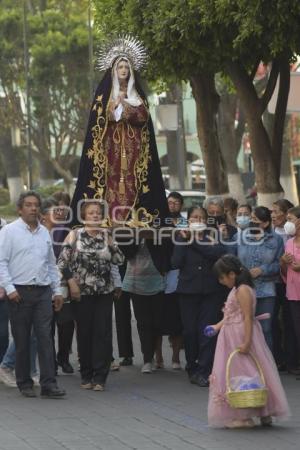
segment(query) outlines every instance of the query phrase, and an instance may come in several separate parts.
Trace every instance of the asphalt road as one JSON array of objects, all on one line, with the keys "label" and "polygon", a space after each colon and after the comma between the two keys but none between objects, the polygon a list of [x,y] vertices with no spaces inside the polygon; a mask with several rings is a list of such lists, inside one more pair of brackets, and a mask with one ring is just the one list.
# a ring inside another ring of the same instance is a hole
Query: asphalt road
[{"label": "asphalt road", "polygon": [[[110,374],[105,392],[81,391],[79,374],[58,377],[59,385],[67,390],[67,398],[60,400],[22,398],[16,389],[0,385],[0,450],[94,450],[98,449],[113,450],[133,449],[144,450],[192,450],[196,449],[215,450],[265,450],[295,450],[300,448],[300,382],[290,375],[283,375],[282,379],[289,399],[293,415],[289,421],[267,429],[259,427],[251,430],[216,430],[208,428],[206,414],[208,390],[188,383],[185,371],[173,371],[170,366],[171,361],[170,349],[164,337],[164,351],[166,368],[149,375],[141,374],[140,370],[142,361],[134,322],[134,331],[135,365]],[[72,359],[76,368],[75,351]]]}]

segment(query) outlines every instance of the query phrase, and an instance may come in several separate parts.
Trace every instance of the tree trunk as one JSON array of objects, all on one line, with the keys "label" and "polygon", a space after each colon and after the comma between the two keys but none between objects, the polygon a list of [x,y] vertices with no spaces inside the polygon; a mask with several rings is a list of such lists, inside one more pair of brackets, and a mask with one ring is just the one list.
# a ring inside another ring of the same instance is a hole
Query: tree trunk
[{"label": "tree trunk", "polygon": [[43,186],[52,185],[54,181],[54,171],[52,166],[47,159],[45,159],[43,155],[40,155],[39,161],[40,173],[40,186]]},{"label": "tree trunk", "polygon": [[218,131],[221,150],[226,164],[228,180],[229,192],[233,198],[237,199],[239,203],[245,203],[245,198],[243,185],[239,168],[237,162],[237,158],[240,150],[242,137],[245,126],[244,116],[241,112],[239,116],[239,126],[235,129],[235,123],[238,103],[236,95],[225,92],[220,94],[220,101],[218,115]]},{"label": "tree trunk", "polygon": [[[282,149],[280,169],[280,181],[284,191],[284,197],[291,201],[293,204],[298,205],[298,195],[296,179],[294,173],[291,154],[290,149],[291,144],[288,130],[291,115],[287,115],[285,120],[283,137],[282,144]],[[275,120],[274,114],[271,114],[267,111],[264,112],[263,118],[265,126],[268,132],[270,138],[274,136]]]},{"label": "tree trunk", "polygon": [[279,180],[280,176],[280,168],[282,145],[282,137],[281,133],[283,133],[282,118],[285,114],[287,101],[288,90],[286,85],[287,81],[285,62],[279,62],[280,70],[283,74],[280,85],[275,116],[276,130],[274,130],[274,137],[272,143],[262,120],[262,115],[266,107],[274,89],[276,81],[276,76],[270,75],[268,84],[262,98],[258,98],[251,76],[247,72],[242,65],[237,62],[230,62],[227,66],[227,71],[235,86],[242,104],[248,126],[250,138],[252,155],[254,160],[256,180],[258,195],[258,204],[264,205],[270,207],[273,202],[283,196],[283,190]]},{"label": "tree trunk", "polygon": [[[34,144],[38,151],[39,155],[39,160],[43,162],[39,164],[42,171],[45,169],[45,165],[47,165],[47,177],[51,173],[51,178],[53,181],[53,172],[56,171],[64,180],[66,184],[72,185],[73,181],[72,175],[68,167],[62,163],[56,158],[53,158],[51,154],[51,143],[50,139],[49,126],[44,124],[43,121],[39,121],[33,135],[33,140]],[[42,180],[45,172],[40,173],[41,183],[42,184]]]},{"label": "tree trunk", "polygon": [[285,129],[283,140],[283,147],[281,165],[281,174],[280,179],[285,193],[284,197],[291,201],[293,204],[298,205],[299,202],[298,197],[298,193],[296,180],[295,176],[292,162],[291,147],[290,137],[288,131],[288,127],[291,115],[288,115],[286,120]]},{"label": "tree trunk", "polygon": [[216,119],[219,101],[219,97],[215,88],[214,73],[201,73],[191,77],[190,81],[194,98],[196,102],[197,118],[197,129],[206,172],[206,191],[207,195],[228,195],[228,185],[225,164],[221,153],[218,136]]},{"label": "tree trunk", "polygon": [[7,182],[10,196],[10,202],[14,204],[17,200],[20,194],[24,189],[24,183],[21,174],[20,165],[16,153],[16,149],[12,148],[12,143],[10,130],[6,130],[6,132],[3,132],[0,136],[0,146],[1,154],[3,165],[5,169],[7,178]]}]

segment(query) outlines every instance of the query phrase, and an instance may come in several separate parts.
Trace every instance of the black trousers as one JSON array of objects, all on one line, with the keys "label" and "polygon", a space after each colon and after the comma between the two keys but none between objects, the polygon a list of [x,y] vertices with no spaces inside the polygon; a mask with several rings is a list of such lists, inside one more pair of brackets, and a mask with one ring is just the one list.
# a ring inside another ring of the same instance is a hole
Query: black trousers
[{"label": "black trousers", "polygon": [[9,337],[8,316],[8,310],[6,301],[0,299],[0,364],[1,362],[7,349],[9,341]]},{"label": "black trousers", "polygon": [[300,339],[300,301],[292,301],[288,300],[288,304],[289,304],[293,321],[293,325],[296,338],[296,340],[298,351],[298,357],[299,359]]},{"label": "black trousers", "polygon": [[134,356],[133,351],[132,337],[131,322],[131,305],[130,307],[131,295],[127,292],[122,292],[121,298],[114,300],[115,315],[116,323],[117,339],[119,352],[119,356],[123,358],[132,357]]},{"label": "black trousers", "polygon": [[[55,359],[59,364],[69,362],[69,356],[72,345],[73,338],[75,326],[75,311],[74,302],[68,303],[63,304],[61,311],[55,313],[52,322],[52,331],[53,347],[54,355]],[[55,344],[55,331],[57,327],[58,343],[58,348],[56,353]],[[68,316],[72,316],[71,318]]]},{"label": "black trousers", "polygon": [[75,321],[74,323],[75,315],[75,301],[65,302],[61,310],[57,313],[55,315],[56,322],[58,334],[58,345],[57,360],[59,364],[69,362],[69,356],[72,345],[73,338],[75,326]]},{"label": "black trousers", "polygon": [[222,316],[221,310],[223,305],[222,299],[219,294],[181,294],[180,292],[179,297],[181,316],[183,327],[183,333],[186,359],[187,363],[186,369],[189,375],[198,375],[207,379],[210,374],[212,369],[216,342],[216,337],[206,337],[203,333],[205,327],[210,324],[214,324],[221,320]]},{"label": "black trousers", "polygon": [[141,344],[141,348],[143,355],[144,363],[152,362],[154,355],[156,337],[161,336],[162,322],[162,311],[163,303],[162,299],[163,293],[159,293],[155,295],[145,295],[131,294],[135,316],[137,323],[137,327]]},{"label": "black trousers", "polygon": [[48,287],[35,287],[15,286],[22,300],[18,303],[8,302],[11,327],[16,349],[16,362],[15,367],[16,379],[19,389],[33,386],[33,382],[30,374],[31,370],[30,355],[30,338],[33,327],[37,342],[37,346],[40,370],[40,383],[42,388],[51,388],[56,386],[55,371],[51,331],[51,324],[53,315],[52,298],[52,290]]},{"label": "black trousers", "polygon": [[95,383],[104,384],[109,373],[112,356],[112,311],[113,301],[112,294],[103,294],[98,296],[82,295],[80,300],[75,306],[75,315],[77,326],[77,331],[78,349],[80,361],[80,369],[82,380],[86,382],[94,381]]},{"label": "black trousers", "polygon": [[274,357],[277,364],[285,364],[289,370],[298,367],[298,349],[296,335],[293,322],[292,312],[289,303],[290,303],[286,298],[286,288],[284,283],[276,283],[276,299],[272,324],[273,348]]}]

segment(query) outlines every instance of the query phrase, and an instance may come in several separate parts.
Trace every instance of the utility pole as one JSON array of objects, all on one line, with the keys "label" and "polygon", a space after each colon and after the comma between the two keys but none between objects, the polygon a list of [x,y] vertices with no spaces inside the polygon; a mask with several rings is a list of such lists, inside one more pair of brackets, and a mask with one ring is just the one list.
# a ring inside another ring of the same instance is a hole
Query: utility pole
[{"label": "utility pole", "polygon": [[176,130],[166,130],[167,149],[169,173],[169,188],[172,190],[179,190],[187,188],[187,167],[186,148],[184,126],[183,115],[182,92],[182,88],[180,84],[172,84],[164,101],[165,104],[176,105],[177,113],[177,123]]},{"label": "utility pole", "polygon": [[178,177],[181,190],[182,189],[186,188],[187,176],[187,157],[186,146],[184,124],[183,111],[182,90],[182,85],[177,83],[175,89],[176,93],[177,111],[178,116],[177,141],[177,155],[178,173]]},{"label": "utility pole", "polygon": [[30,87],[29,70],[30,64],[28,44],[28,28],[27,17],[26,2],[27,1],[23,0],[23,29],[24,51],[24,66],[25,70],[26,100],[26,114],[27,118],[26,123],[26,137],[27,145],[28,177],[28,186],[31,190],[33,185],[32,166],[32,160],[31,131],[32,127],[31,122],[31,112],[30,91]]}]

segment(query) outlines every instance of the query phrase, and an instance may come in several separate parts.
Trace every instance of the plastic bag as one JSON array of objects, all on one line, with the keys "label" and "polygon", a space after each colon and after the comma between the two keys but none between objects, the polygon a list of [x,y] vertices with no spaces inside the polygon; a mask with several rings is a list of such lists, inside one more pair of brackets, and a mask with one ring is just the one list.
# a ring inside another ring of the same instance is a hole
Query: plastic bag
[{"label": "plastic bag", "polygon": [[235,391],[239,391],[256,389],[260,389],[265,387],[262,383],[260,378],[259,375],[257,375],[253,377],[244,376],[240,376],[232,377],[230,380],[230,385],[232,390]]}]

